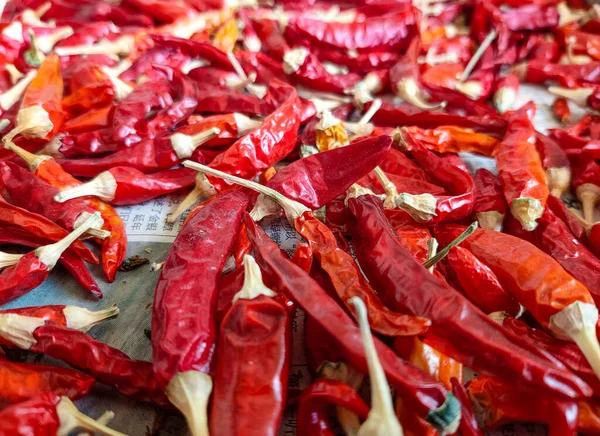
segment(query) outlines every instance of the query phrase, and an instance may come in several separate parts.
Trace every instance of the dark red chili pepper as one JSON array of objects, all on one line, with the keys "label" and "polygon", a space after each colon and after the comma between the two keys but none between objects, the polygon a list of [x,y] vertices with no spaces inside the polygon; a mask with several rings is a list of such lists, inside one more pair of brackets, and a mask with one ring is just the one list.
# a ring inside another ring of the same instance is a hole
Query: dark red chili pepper
[{"label": "dark red chili pepper", "polygon": [[[360,371],[367,372],[365,357],[359,330],[340,306],[324,292],[321,287],[302,270],[286,258],[276,244],[247,216],[246,223],[257,260],[268,280],[270,286],[289,297],[318,322],[335,340],[345,360]],[[457,420],[455,399],[438,383],[425,374],[402,361],[380,341],[374,338],[376,348],[387,377],[396,388],[398,392],[410,405],[411,409],[423,417],[427,414],[427,420],[441,430],[452,425]],[[441,405],[440,410],[434,410]]]},{"label": "dark red chili pepper", "polygon": [[153,71],[155,65],[161,65],[168,66],[172,68],[181,68],[189,62],[190,56],[181,52],[177,47],[163,47],[161,48],[152,48],[140,54],[133,62],[129,68],[119,75],[120,79],[131,82],[135,82],[141,77],[146,76]]},{"label": "dark red chili pepper", "polygon": [[497,177],[492,173],[485,169],[478,169],[473,179],[474,183],[474,205],[473,209],[480,226],[485,229],[501,231],[506,211],[506,203]]},{"label": "dark red chili pepper", "polygon": [[95,381],[92,377],[72,369],[25,363],[17,363],[2,359],[0,363],[0,378],[2,385],[0,392],[0,404],[4,406],[29,400],[43,393],[50,392],[60,396],[64,395],[72,399],[77,399],[84,396],[88,393]]},{"label": "dark red chili pepper", "polygon": [[[349,210],[354,220],[353,243],[361,268],[380,293],[381,298],[390,307],[399,311],[432,317],[432,325],[425,334],[425,342],[467,366],[481,372],[522,379],[543,389],[574,397],[590,395],[590,388],[581,380],[540,355],[535,349],[527,347],[515,337],[506,334],[456,291],[428,272],[422,265],[418,264],[399,242],[383,211],[381,200],[369,195],[348,199]],[[448,307],[454,307],[451,311],[437,309],[437,301],[445,301]],[[550,373],[553,380],[562,379],[560,384],[548,383]],[[460,319],[452,317],[456,313],[461,313]]]},{"label": "dark red chili pepper", "polygon": [[253,28],[254,28],[261,43],[261,51],[276,59],[282,59],[284,55],[289,49],[287,42],[280,29],[280,25],[277,21],[269,19],[260,18],[252,21]]},{"label": "dark red chili pepper", "polygon": [[523,5],[523,6],[511,8],[511,9],[502,13],[502,18],[509,29],[513,32],[527,30],[541,30],[547,28],[552,28],[557,26],[559,22],[559,14],[555,6],[542,7],[537,5]]},{"label": "dark red chili pepper", "polygon": [[542,164],[546,171],[548,187],[551,195],[560,198],[565,191],[569,188],[571,180],[571,172],[568,158],[566,154],[561,148],[559,144],[551,138],[543,134],[536,131],[535,134],[536,148],[542,159]]},{"label": "dark red chili pepper", "polygon": [[518,75],[521,81],[538,84],[550,81],[558,82],[562,86],[569,88],[576,88],[586,83],[592,84],[597,83],[600,77],[600,62],[595,61],[585,64],[571,64],[563,65],[540,60],[533,60],[519,65],[515,67],[513,72]]},{"label": "dark red chili pepper", "polygon": [[233,68],[226,54],[216,48],[208,43],[197,42],[190,39],[185,39],[166,35],[152,34],[151,37],[154,42],[156,47],[163,47],[179,49],[183,53],[193,58],[200,58],[206,60],[213,66],[233,71]]},{"label": "dark red chili pepper", "polygon": [[[157,382],[167,390],[167,394],[172,403],[184,413],[192,429],[207,428],[206,410],[212,384],[208,375],[211,369],[216,335],[217,280],[233,245],[242,214],[248,203],[248,196],[238,190],[218,197],[202,208],[190,219],[179,233],[167,258],[156,287],[152,322],[153,366]],[[194,405],[189,405],[181,391],[186,386],[194,386]],[[199,282],[190,281],[189,277],[200,273],[203,279]],[[191,413],[185,412],[186,407]]]},{"label": "dark red chili pepper", "polygon": [[[276,294],[265,286],[262,280],[260,270],[251,256],[244,256],[245,274],[244,284],[220,326],[218,344],[216,349],[215,388],[211,401],[210,434],[271,435],[277,434],[286,400],[290,353],[291,329],[288,309],[276,299]],[[236,410],[236,420],[230,420],[232,410]],[[240,390],[240,385],[246,388]]]}]

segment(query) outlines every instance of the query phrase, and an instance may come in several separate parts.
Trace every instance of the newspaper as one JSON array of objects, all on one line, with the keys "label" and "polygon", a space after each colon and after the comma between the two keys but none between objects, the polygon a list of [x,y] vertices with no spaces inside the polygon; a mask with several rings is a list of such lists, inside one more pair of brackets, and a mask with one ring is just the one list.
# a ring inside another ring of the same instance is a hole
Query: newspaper
[{"label": "newspaper", "polygon": [[[119,274],[114,284],[103,281],[100,267],[93,267],[92,272],[97,279],[105,295],[104,300],[96,301],[78,287],[72,278],[60,266],[44,284],[30,293],[5,307],[18,307],[47,304],[73,304],[97,310],[116,304],[121,308],[121,316],[98,326],[90,332],[95,338],[119,349],[136,359],[151,360],[151,343],[149,339],[154,288],[159,274],[151,272],[149,266],[145,265],[133,271]],[[137,255],[148,258],[152,263],[165,260],[169,248],[182,226],[189,210],[172,225],[167,223],[166,219],[183,199],[186,193],[182,193],[152,200],[135,206],[119,207],[118,211],[126,225],[129,243],[127,256]],[[176,412],[159,410],[151,406],[131,401],[107,388],[96,387],[89,396],[76,403],[86,413],[95,418],[99,417],[105,410],[112,410],[117,414],[111,423],[112,427],[131,436],[156,435],[173,436],[185,434],[185,424],[182,417]],[[303,333],[304,313],[298,309],[293,325],[293,348],[288,386],[290,392],[299,392],[312,381],[306,365]],[[524,87],[516,108],[531,98],[537,103],[538,109],[535,119],[536,126],[540,131],[557,125],[548,106],[554,100],[545,91],[532,87]],[[269,235],[290,255],[301,238],[285,219],[263,221],[263,226]],[[544,426],[526,425],[511,425],[490,433],[496,436],[540,436],[545,434]],[[287,408],[279,433],[280,436],[294,436],[296,427],[295,408]],[[466,154],[463,158],[471,169],[485,167],[494,170],[493,160]],[[35,360],[61,365],[45,357]]]}]

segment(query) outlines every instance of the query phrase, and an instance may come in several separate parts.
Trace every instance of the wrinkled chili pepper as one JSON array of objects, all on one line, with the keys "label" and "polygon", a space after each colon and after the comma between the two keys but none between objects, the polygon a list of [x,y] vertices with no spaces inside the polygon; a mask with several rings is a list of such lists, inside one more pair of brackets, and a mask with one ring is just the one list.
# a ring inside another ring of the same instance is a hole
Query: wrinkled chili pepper
[{"label": "wrinkled chili pepper", "polygon": [[477,133],[470,129],[451,126],[442,126],[432,129],[424,129],[412,126],[400,128],[402,132],[418,141],[430,150],[440,153],[448,153],[471,152],[486,156],[493,156],[498,146],[499,142],[496,138],[483,134]]},{"label": "wrinkled chili pepper", "polygon": [[[416,315],[432,317],[432,325],[424,336],[425,342],[467,366],[483,373],[493,373],[509,377],[526,378],[527,382],[544,389],[575,397],[589,395],[591,389],[579,379],[540,355],[536,350],[525,346],[515,337],[506,334],[491,323],[489,319],[457,292],[433,276],[407,253],[397,240],[393,230],[385,217],[380,200],[370,195],[362,195],[348,200],[349,210],[354,220],[353,243],[361,268],[378,290],[383,301],[391,308]],[[559,385],[547,382],[549,374],[564,381]],[[447,307],[454,307],[451,313],[461,313],[460,319],[453,318],[448,311]],[[435,301],[444,301],[446,310],[437,309]],[[419,289],[411,290],[411,283]],[[498,355],[506,356],[499,360]],[[491,342],[488,337],[495,337]],[[529,368],[525,373],[523,367]],[[465,317],[471,319],[467,323]],[[493,351],[485,352],[486,348]]]},{"label": "wrinkled chili pepper", "polygon": [[[226,258],[233,245],[242,214],[248,203],[247,194],[237,191],[217,198],[204,207],[185,225],[176,238],[162,271],[156,288],[152,322],[153,366],[157,381],[166,391],[170,401],[184,413],[190,427],[196,431],[201,428],[207,429],[206,406],[213,385],[209,376],[217,327],[215,323],[217,280],[225,263]],[[194,405],[186,405],[186,400],[180,391],[186,386],[195,386]],[[201,284],[188,279],[199,271],[203,276]],[[198,293],[198,284],[204,289]],[[185,408],[191,408],[189,413],[184,412]]]},{"label": "wrinkled chili pepper", "polygon": [[[235,295],[233,304],[220,325],[218,345],[216,349],[215,388],[212,398],[210,421],[211,434],[229,434],[260,435],[275,434],[278,430],[285,404],[287,375],[289,368],[291,332],[288,309],[276,299],[276,294],[262,283],[260,269],[252,257],[247,255],[244,259],[245,279],[242,289]],[[229,419],[232,410],[236,410],[236,420]],[[241,385],[248,387],[242,391],[238,390]],[[257,402],[263,403],[261,407]],[[264,358],[268,353],[268,359]]]},{"label": "wrinkled chili pepper", "polygon": [[475,436],[482,436],[483,432],[480,430],[479,425],[473,411],[471,401],[465,389],[460,380],[455,377],[451,378],[452,391],[461,404],[462,419],[459,428],[462,434],[466,436],[468,435]]},{"label": "wrinkled chili pepper", "polygon": [[29,400],[42,393],[49,392],[59,395],[64,395],[72,399],[77,399],[86,395],[94,384],[94,379],[87,375],[71,369],[34,364],[12,362],[2,359],[0,363],[0,379],[2,384],[0,394],[0,403],[5,406],[9,404],[14,404]]},{"label": "wrinkled chili pepper", "polygon": [[[288,296],[319,323],[335,340],[345,360],[360,371],[367,372],[364,350],[361,343],[359,329],[351,322],[349,317],[339,305],[327,295],[320,286],[303,271],[288,260],[281,252],[279,247],[247,216],[246,224],[257,260],[269,283],[275,290]],[[450,426],[457,420],[455,399],[438,383],[422,372],[413,368],[400,359],[381,342],[374,338],[378,355],[387,377],[402,397],[406,399],[411,409],[423,417],[427,416],[427,421],[440,429]],[[440,410],[433,410],[441,405]]]},{"label": "wrinkled chili pepper", "polygon": [[555,99],[552,105],[552,110],[555,116],[559,122],[564,125],[569,125],[571,121],[571,112],[569,108],[568,103],[566,99],[561,97]]},{"label": "wrinkled chili pepper", "polygon": [[584,83],[597,83],[600,76],[600,62],[595,61],[585,64],[568,64],[566,65],[554,63],[549,63],[543,60],[533,60],[519,65],[515,67],[513,72],[523,81],[536,84],[541,84],[548,81],[556,81],[562,86],[570,88],[575,88]]},{"label": "wrinkled chili pepper", "polygon": [[114,109],[114,104],[106,107],[90,111],[68,120],[62,126],[61,131],[73,134],[102,129],[107,128],[112,120],[112,113]]},{"label": "wrinkled chili pepper", "polygon": [[506,211],[506,203],[497,177],[487,169],[478,169],[473,179],[475,188],[474,191],[474,205],[473,210],[481,228],[492,230],[501,231]]},{"label": "wrinkled chili pepper", "polygon": [[558,143],[551,138],[539,132],[535,132],[536,137],[535,146],[542,160],[542,164],[546,171],[548,187],[551,195],[560,198],[565,191],[569,188],[571,181],[571,173],[569,161],[567,154],[563,151]]}]

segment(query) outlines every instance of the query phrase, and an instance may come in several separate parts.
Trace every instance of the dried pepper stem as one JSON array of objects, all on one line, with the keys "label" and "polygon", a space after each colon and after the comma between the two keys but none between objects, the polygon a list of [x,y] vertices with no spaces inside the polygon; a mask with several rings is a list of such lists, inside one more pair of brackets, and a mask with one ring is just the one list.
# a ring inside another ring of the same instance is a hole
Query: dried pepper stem
[{"label": "dried pepper stem", "polygon": [[166,395],[173,405],[184,415],[192,436],[209,436],[207,411],[209,399],[213,388],[212,378],[208,375],[197,371],[187,371],[176,374],[169,383],[166,390]]},{"label": "dried pepper stem", "polygon": [[50,156],[42,155],[37,155],[29,152],[13,143],[13,142],[9,140],[5,142],[4,147],[5,148],[12,151],[22,158],[28,166],[30,171],[34,172],[37,168],[43,161],[51,158]]},{"label": "dried pepper stem", "polygon": [[578,198],[582,205],[583,213],[585,220],[589,222],[594,222],[594,210],[597,203],[600,198],[600,187],[594,184],[590,183],[586,183],[581,185],[576,188],[576,194]]},{"label": "dried pepper stem", "polygon": [[571,89],[562,87],[554,86],[550,86],[548,89],[549,92],[558,96],[563,97],[572,101],[578,105],[582,107],[586,107],[588,98],[595,93],[595,88],[587,88]]},{"label": "dried pepper stem", "polygon": [[37,74],[37,70],[31,70],[24,76],[11,88],[0,94],[0,108],[4,110],[9,110],[13,106],[19,101],[29,85],[33,80]]},{"label": "dried pepper stem", "polygon": [[86,332],[96,325],[109,319],[115,318],[120,314],[120,309],[115,305],[103,310],[93,311],[78,306],[68,305],[62,310],[68,327],[82,332]]},{"label": "dried pepper stem", "polygon": [[358,436],[402,436],[403,432],[399,421],[395,413],[391,392],[375,348],[367,317],[367,311],[364,302],[358,297],[353,297],[349,300],[354,306],[356,313],[366,357],[369,374],[371,381],[371,393],[372,407],[367,418],[358,431]]},{"label": "dried pepper stem", "polygon": [[259,267],[254,258],[250,255],[245,255],[243,260],[244,270],[244,282],[241,290],[234,295],[233,302],[234,302],[241,298],[250,300],[262,295],[270,297],[275,297],[276,293],[274,292],[265,285],[262,279],[262,274]]},{"label": "dried pepper stem", "polygon": [[461,75],[459,79],[460,83],[464,82],[468,79],[472,72],[484,53],[494,40],[496,38],[497,34],[496,30],[492,30],[487,36],[478,48],[470,60],[465,69]]},{"label": "dried pepper stem", "polygon": [[[437,240],[434,238],[432,238],[427,241],[427,260],[431,260],[432,258],[436,256],[438,248],[439,245]],[[427,268],[430,273],[433,273],[434,268],[435,264],[433,264]]]},{"label": "dried pepper stem", "polygon": [[54,200],[61,203],[72,199],[87,196],[96,196],[105,201],[109,202],[114,199],[115,191],[116,193],[117,183],[115,178],[109,171],[105,171],[90,181],[82,184],[65,190],[55,195]]},{"label": "dried pepper stem", "polygon": [[423,266],[428,269],[434,266],[438,262],[447,256],[452,247],[454,247],[458,245],[466,239],[472,234],[473,234],[478,227],[478,223],[479,222],[475,221],[456,238],[445,247],[432,257],[422,264]]},{"label": "dried pepper stem", "polygon": [[17,263],[23,256],[22,254],[14,254],[10,253],[0,252],[0,270],[13,265]]},{"label": "dried pepper stem", "polygon": [[598,321],[598,310],[594,304],[584,303],[580,301],[576,301],[551,317],[549,324],[549,329],[561,339],[567,339],[576,343],[586,358],[588,362],[598,377],[600,378],[600,346],[598,342],[596,331],[596,325]]},{"label": "dried pepper stem", "polygon": [[130,35],[125,35],[113,41],[104,40],[92,45],[71,46],[65,47],[59,47],[55,49],[55,53],[59,56],[91,55],[95,54],[116,55],[125,56],[132,52],[135,46],[135,38]]},{"label": "dried pepper stem", "polygon": [[60,401],[57,405],[56,408],[57,415],[59,416],[60,426],[57,432],[57,435],[67,435],[76,429],[83,429],[95,434],[99,434],[107,436],[126,436],[125,434],[109,428],[85,415],[78,410],[68,397],[62,396]]}]

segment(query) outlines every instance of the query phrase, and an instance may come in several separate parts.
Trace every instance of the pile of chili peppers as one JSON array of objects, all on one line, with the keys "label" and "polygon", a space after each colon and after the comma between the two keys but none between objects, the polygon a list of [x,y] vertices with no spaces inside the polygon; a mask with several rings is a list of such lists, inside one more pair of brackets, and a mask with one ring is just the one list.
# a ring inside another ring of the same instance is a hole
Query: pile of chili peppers
[{"label": "pile of chili peppers", "polygon": [[[294,410],[297,436],[346,434],[368,436],[477,435],[513,422],[546,424],[550,435],[600,434],[600,358],[598,306],[600,302],[600,31],[600,8],[579,0],[469,0],[285,1],[121,0],[0,0],[0,347],[42,353],[73,368],[15,362],[0,352],[0,435],[66,434],[76,429],[107,435],[123,434],[106,426],[114,414],[108,412],[97,421],[79,413],[71,401],[85,396],[97,381],[132,399],[181,412],[193,436],[278,435],[284,411]],[[166,220],[181,226],[158,275],[152,310],[152,362],[138,361],[86,334],[92,327],[119,314],[116,306],[97,311],[65,305],[1,308],[43,284],[58,261],[95,299],[103,298],[103,282],[113,282],[128,253],[126,228],[118,209],[175,193],[186,197]],[[536,102],[515,105],[526,85],[547,89],[557,128],[536,131]],[[262,229],[274,220],[288,220],[300,243],[288,254]],[[304,389],[289,389],[291,353],[305,349],[312,378]],[[493,171],[470,168],[463,152],[486,158]],[[94,277],[86,264],[100,264],[105,277]],[[372,390],[369,402],[360,393],[367,376]]]}]

